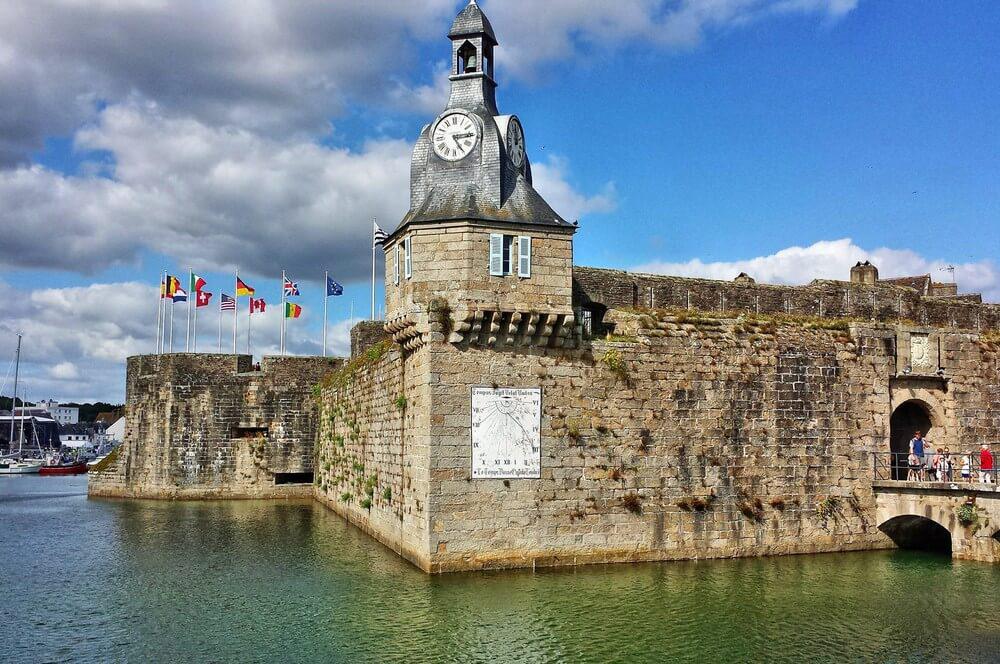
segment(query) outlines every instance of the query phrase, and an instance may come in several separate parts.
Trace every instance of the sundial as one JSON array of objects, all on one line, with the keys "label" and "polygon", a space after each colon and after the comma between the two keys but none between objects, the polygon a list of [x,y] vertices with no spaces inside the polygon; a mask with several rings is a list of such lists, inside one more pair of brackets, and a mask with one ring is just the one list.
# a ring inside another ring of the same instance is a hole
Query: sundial
[{"label": "sundial", "polygon": [[472,478],[477,479],[498,479],[539,478],[541,461],[540,446],[541,388],[473,387],[471,397],[472,419],[471,427],[472,445]]}]

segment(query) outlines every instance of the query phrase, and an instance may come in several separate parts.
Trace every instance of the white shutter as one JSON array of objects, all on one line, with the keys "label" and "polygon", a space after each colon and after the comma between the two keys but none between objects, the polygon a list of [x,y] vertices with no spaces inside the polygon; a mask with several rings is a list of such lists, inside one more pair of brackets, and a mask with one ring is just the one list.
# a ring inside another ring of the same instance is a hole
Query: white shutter
[{"label": "white shutter", "polygon": [[527,236],[520,236],[518,242],[518,276],[527,278],[531,276],[531,238]]},{"label": "white shutter", "polygon": [[394,268],[393,273],[394,285],[399,285],[400,279],[400,247],[398,243],[394,247]]},{"label": "white shutter", "polygon": [[489,267],[490,275],[495,276],[503,276],[503,234],[490,233],[489,258]]},{"label": "white shutter", "polygon": [[409,280],[412,276],[412,262],[411,239],[412,238],[408,237],[404,239],[404,248],[405,260],[404,264],[405,272],[405,277]]}]

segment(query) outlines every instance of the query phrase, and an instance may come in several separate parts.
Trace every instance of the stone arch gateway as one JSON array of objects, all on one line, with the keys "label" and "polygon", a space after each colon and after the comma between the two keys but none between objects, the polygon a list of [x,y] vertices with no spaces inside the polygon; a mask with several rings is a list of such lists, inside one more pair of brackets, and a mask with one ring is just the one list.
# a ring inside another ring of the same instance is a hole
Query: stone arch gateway
[{"label": "stone arch gateway", "polygon": [[932,411],[929,406],[923,401],[912,399],[899,405],[892,413],[890,420],[889,450],[892,454],[892,476],[894,480],[906,480],[906,459],[909,452],[909,442],[915,431],[920,430],[926,438],[933,427]]}]

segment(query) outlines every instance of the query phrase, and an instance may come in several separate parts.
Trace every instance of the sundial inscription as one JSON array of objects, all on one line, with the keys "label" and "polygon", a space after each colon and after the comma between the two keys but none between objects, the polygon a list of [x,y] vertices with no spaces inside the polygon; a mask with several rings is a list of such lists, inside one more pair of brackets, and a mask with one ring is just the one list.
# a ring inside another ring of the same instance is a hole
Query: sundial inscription
[{"label": "sundial inscription", "polygon": [[509,388],[473,387],[471,395],[472,423],[471,429],[472,445],[472,478],[477,479],[536,479],[540,477],[541,457],[540,442],[541,388]]}]

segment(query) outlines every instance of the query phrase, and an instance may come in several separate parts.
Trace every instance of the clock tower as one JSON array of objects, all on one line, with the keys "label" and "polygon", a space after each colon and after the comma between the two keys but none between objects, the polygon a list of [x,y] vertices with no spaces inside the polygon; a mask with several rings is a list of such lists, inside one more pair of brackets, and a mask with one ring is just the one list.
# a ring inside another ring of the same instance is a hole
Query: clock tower
[{"label": "clock tower", "polygon": [[[532,174],[524,128],[517,116],[501,114],[497,107],[494,50],[499,44],[492,26],[476,1],[472,0],[455,18],[448,35],[451,45],[451,90],[446,108],[423,129],[412,152],[410,210],[385,243],[387,330],[417,327],[431,309],[448,311],[452,321],[446,325],[451,343],[478,341],[500,345],[502,339],[546,344],[569,335],[575,324],[572,308],[572,238],[577,227],[557,214],[532,186]],[[475,335],[473,331],[482,332],[485,324],[494,334]]]}]

